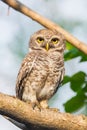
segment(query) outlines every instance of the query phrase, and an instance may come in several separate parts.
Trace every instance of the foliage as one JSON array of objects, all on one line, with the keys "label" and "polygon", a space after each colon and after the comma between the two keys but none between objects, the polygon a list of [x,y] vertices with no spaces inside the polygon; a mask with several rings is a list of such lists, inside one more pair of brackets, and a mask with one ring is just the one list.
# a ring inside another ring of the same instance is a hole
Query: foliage
[{"label": "foliage", "polygon": [[[84,107],[84,106],[87,107],[87,71],[85,72],[80,71],[71,76],[66,75],[64,78],[63,84],[65,84],[69,82],[70,82],[70,88],[75,92],[75,96],[70,99],[64,104],[65,110],[67,112],[74,112]],[[77,57],[81,57],[80,62],[82,62],[87,61],[87,56],[68,43],[66,43],[66,48],[68,49],[65,53],[65,61],[70,60]],[[85,114],[87,114],[87,111],[85,111]]]},{"label": "foliage", "polygon": [[87,56],[82,52],[77,49],[68,42],[66,42],[66,49],[68,49],[68,50],[65,54],[64,59],[65,57],[65,61],[70,60],[73,58],[79,57],[80,56],[81,57],[80,62],[87,61]]}]

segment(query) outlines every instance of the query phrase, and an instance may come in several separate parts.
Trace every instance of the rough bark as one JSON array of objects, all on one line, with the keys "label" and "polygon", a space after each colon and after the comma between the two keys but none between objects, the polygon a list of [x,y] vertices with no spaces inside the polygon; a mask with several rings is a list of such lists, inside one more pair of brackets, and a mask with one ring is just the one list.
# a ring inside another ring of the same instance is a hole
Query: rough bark
[{"label": "rough bark", "polygon": [[56,30],[63,34],[68,42],[69,42],[81,51],[85,53],[86,55],[87,53],[87,45],[84,43],[80,41],[76,38],[72,36],[69,32],[66,31],[57,24],[56,24],[48,19],[44,17],[32,10],[31,9],[20,2],[16,0],[0,0],[3,2],[7,4],[11,7],[20,12],[36,21],[42,25],[47,28]]},{"label": "rough bark", "polygon": [[61,112],[50,109],[42,109],[40,110],[34,109],[34,111],[30,104],[25,103],[14,97],[13,97],[0,93],[0,114],[7,116],[19,122],[25,124],[29,129],[31,126],[31,129],[29,130],[32,130],[32,127],[34,128],[35,126],[35,130],[40,130],[38,129],[44,130],[42,129],[46,130],[50,129],[51,130],[86,130],[87,128],[87,117],[82,115],[72,115],[68,113],[61,113]]}]

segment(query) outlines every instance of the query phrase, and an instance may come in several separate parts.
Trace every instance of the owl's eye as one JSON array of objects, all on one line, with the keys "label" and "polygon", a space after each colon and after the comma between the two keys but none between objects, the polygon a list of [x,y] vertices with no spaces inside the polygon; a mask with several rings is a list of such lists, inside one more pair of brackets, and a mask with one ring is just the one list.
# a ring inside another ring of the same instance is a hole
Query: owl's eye
[{"label": "owl's eye", "polygon": [[53,44],[57,44],[59,41],[59,39],[58,38],[54,38],[51,40]]},{"label": "owl's eye", "polygon": [[39,44],[43,43],[44,41],[45,40],[41,37],[39,37],[36,39]]}]

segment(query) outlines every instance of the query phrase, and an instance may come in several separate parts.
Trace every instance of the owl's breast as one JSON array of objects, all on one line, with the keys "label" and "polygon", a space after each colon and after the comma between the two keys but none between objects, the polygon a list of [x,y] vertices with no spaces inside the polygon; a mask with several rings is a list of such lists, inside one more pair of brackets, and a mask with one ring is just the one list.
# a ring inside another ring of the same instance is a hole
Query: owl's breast
[{"label": "owl's breast", "polygon": [[39,56],[38,54],[35,62],[32,68],[32,70],[28,77],[28,80],[26,81],[28,81],[30,85],[28,86],[31,86],[38,94],[40,91],[44,86],[47,76],[49,71],[48,62],[46,58],[45,59],[44,55],[39,54]]},{"label": "owl's breast", "polygon": [[49,54],[49,59],[48,57],[49,61],[49,67],[50,71],[55,72],[62,70],[64,67],[64,60],[63,55],[62,55],[58,53],[53,53]]}]

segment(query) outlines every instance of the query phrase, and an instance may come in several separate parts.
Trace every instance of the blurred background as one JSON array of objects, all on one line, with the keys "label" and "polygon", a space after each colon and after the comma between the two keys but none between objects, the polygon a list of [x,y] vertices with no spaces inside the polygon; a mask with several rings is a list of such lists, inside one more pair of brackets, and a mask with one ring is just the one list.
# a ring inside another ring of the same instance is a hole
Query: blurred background
[{"label": "blurred background", "polygon": [[[24,57],[28,52],[28,49],[29,37],[36,31],[43,28],[43,27],[34,21],[20,13],[10,8],[8,16],[8,6],[4,3],[0,1],[0,92],[2,92],[6,94],[15,95],[15,87],[16,79],[20,66],[21,62]],[[49,102],[49,106],[59,108],[61,112],[69,112],[75,114],[79,114],[81,113],[87,115],[87,55],[84,54],[67,42],[66,44],[65,59],[65,68],[66,72],[62,87],[60,87],[58,92],[55,95]],[[31,0],[18,0],[28,6],[30,8],[51,20],[56,23],[57,23],[61,26],[80,40],[86,43],[87,43],[87,0],[37,0],[39,1]],[[0,117],[0,129],[11,130],[19,130],[19,129],[1,116]]]}]

